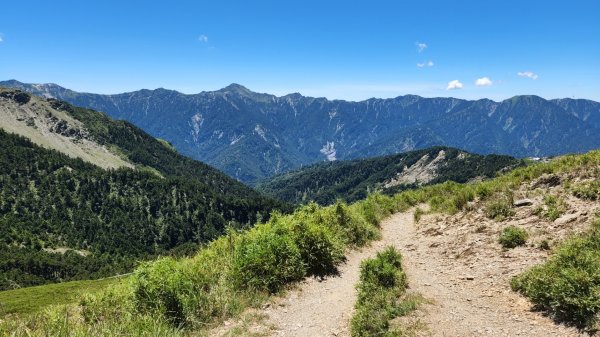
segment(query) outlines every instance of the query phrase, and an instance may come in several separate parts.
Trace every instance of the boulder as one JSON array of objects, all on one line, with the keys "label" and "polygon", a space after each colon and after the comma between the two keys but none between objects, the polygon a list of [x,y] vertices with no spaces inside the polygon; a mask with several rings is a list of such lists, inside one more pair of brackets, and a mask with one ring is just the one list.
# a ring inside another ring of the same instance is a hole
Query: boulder
[{"label": "boulder", "polygon": [[533,203],[534,202],[530,199],[521,199],[519,200],[515,200],[513,204],[516,207],[531,206]]},{"label": "boulder", "polygon": [[560,225],[566,224],[575,221],[579,216],[578,212],[573,214],[566,214],[559,218],[554,221],[555,224]]},{"label": "boulder", "polygon": [[533,188],[544,187],[552,187],[560,185],[561,181],[561,180],[560,176],[553,174],[544,174],[541,176],[534,182],[532,186]]}]

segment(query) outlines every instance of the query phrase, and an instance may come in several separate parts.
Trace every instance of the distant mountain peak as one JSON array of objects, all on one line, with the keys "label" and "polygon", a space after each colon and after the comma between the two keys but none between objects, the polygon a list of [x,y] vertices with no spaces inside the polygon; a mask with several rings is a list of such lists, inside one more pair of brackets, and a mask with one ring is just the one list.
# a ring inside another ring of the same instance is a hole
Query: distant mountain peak
[{"label": "distant mountain peak", "polygon": [[236,83],[233,83],[218,91],[223,92],[227,92],[240,93],[244,94],[253,93],[253,92],[244,86]]}]

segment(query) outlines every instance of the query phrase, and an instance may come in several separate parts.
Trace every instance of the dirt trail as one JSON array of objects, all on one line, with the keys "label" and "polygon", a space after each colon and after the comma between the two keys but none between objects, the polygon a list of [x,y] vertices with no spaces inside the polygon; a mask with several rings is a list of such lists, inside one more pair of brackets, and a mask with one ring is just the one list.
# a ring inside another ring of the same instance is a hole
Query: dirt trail
[{"label": "dirt trail", "polygon": [[382,224],[382,239],[359,251],[353,251],[347,257],[347,262],[341,266],[339,276],[328,278],[322,281],[311,279],[305,282],[299,289],[292,292],[272,309],[265,310],[269,318],[269,323],[276,328],[272,336],[349,336],[349,323],[356,298],[355,286],[359,279],[359,268],[361,261],[374,255],[386,246],[397,242],[402,233],[403,226],[398,226],[399,222],[412,225],[412,213],[402,213],[385,220]]},{"label": "dirt trail", "polygon": [[[429,227],[414,225],[412,212],[394,214],[382,223],[382,240],[375,242],[369,247],[350,253],[346,264],[341,267],[340,275],[320,281],[311,278],[260,312],[267,318],[251,331],[272,336],[349,336],[349,320],[352,314],[356,295],[354,287],[358,280],[360,262],[388,245],[393,245],[402,252],[411,292],[422,294],[430,303],[422,306],[415,318],[428,327],[418,334],[428,336],[583,336],[575,329],[558,325],[540,314],[530,311],[530,303],[509,289],[509,280],[511,276],[533,264],[541,262],[540,256],[534,256],[523,247],[506,252],[498,248],[490,233],[476,233],[472,237],[460,231],[443,231],[444,221],[456,221],[445,217],[442,221],[426,215],[419,223],[430,223]],[[449,254],[449,248],[458,242],[465,251]],[[443,234],[431,230],[441,224]],[[466,259],[458,255],[469,255]],[[224,335],[222,331],[215,335]]]}]

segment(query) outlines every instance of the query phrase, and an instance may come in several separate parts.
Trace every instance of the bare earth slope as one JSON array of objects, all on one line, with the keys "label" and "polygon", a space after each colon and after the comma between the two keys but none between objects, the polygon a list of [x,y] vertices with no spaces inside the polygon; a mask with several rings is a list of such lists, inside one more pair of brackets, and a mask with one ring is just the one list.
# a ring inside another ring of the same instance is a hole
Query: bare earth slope
[{"label": "bare earth slope", "polygon": [[26,137],[36,144],[46,148],[56,150],[73,157],[77,157],[96,165],[104,168],[133,167],[133,165],[119,156],[93,140],[82,123],[63,111],[53,108],[49,102],[38,97],[25,95],[15,90],[0,88],[0,127],[8,132],[14,133]]}]

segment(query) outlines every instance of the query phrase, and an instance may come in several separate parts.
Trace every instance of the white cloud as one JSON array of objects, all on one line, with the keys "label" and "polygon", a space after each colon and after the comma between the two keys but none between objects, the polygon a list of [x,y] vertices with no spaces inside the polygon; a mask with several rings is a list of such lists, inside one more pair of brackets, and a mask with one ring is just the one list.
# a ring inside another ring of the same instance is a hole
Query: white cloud
[{"label": "white cloud", "polygon": [[426,45],[428,44],[417,42],[416,45],[419,53],[423,52],[428,46]]},{"label": "white cloud", "polygon": [[493,82],[487,77],[481,77],[483,78],[479,78],[475,81],[475,85],[479,87],[483,87],[492,86]]},{"label": "white cloud", "polygon": [[203,34],[199,36],[198,39],[200,42],[207,43],[208,41],[208,36],[207,36]]},{"label": "white cloud", "polygon": [[3,42],[3,36],[1,32],[0,35],[0,42]]},{"label": "white cloud", "polygon": [[433,61],[429,60],[431,61],[421,63],[417,63],[417,67],[421,68],[428,67],[433,67],[434,65]]},{"label": "white cloud", "polygon": [[517,75],[522,77],[526,77],[535,80],[538,78],[538,75],[530,71],[526,71],[524,72],[518,72]]},{"label": "white cloud", "polygon": [[446,90],[452,90],[461,89],[463,88],[463,84],[458,80],[453,80],[448,83]]}]

